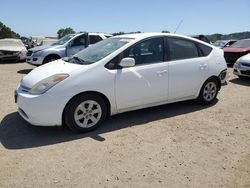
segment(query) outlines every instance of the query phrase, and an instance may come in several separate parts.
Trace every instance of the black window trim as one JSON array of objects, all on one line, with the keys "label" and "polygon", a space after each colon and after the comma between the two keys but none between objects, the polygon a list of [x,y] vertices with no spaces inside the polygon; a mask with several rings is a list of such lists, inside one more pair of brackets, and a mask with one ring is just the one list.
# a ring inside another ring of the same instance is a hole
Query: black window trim
[{"label": "black window trim", "polygon": [[[165,39],[166,37],[167,48],[168,60],[171,61],[185,60],[189,59],[198,58],[205,57],[204,53],[200,47],[198,43],[198,42],[188,39],[176,36],[166,36]],[[170,50],[168,38],[169,40],[169,38],[174,39],[178,39],[186,41],[193,43],[196,47],[198,52],[198,57],[185,58],[179,59],[171,59],[170,56]]]},{"label": "black window trim", "polygon": [[[166,37],[164,36],[151,36],[153,37],[149,37],[139,41],[134,44],[130,46],[126,49],[124,50],[116,56],[109,61],[109,62],[104,65],[104,67],[111,70],[120,69],[126,68],[127,67],[122,67],[118,65],[120,61],[124,58],[124,52],[129,49],[132,48],[137,45],[148,40],[158,38],[162,38],[163,40],[163,46],[164,44],[163,49],[164,50],[163,57],[163,61],[156,62],[152,63],[147,63],[136,65],[134,67],[150,65],[151,64],[167,63],[165,62],[168,61],[167,55],[166,51],[167,53],[166,46]],[[114,66],[114,68],[110,68],[109,69],[108,64],[116,58],[118,58],[119,55],[119,62],[117,62]]]}]

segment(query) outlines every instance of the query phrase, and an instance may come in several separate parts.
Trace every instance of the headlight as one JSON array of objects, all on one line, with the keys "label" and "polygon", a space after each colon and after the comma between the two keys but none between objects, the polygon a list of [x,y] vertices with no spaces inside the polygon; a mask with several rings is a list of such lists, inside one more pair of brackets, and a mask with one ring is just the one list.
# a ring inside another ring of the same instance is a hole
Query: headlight
[{"label": "headlight", "polygon": [[42,50],[38,51],[37,51],[32,54],[35,56],[40,56],[42,54]]},{"label": "headlight", "polygon": [[235,62],[234,67],[240,67],[240,59],[239,59]]},{"label": "headlight", "polygon": [[45,93],[47,91],[58,83],[62,81],[68,77],[70,75],[66,74],[57,74],[52,76],[51,76],[42,80],[33,86],[29,92],[30,94],[34,94],[37,95]]}]

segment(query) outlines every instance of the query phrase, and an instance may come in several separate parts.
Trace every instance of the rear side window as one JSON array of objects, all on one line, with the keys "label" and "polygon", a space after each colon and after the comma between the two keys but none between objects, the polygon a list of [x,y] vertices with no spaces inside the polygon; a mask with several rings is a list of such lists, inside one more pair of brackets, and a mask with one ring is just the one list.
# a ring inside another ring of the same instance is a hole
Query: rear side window
[{"label": "rear side window", "polygon": [[200,49],[201,49],[202,52],[202,56],[207,56],[211,53],[212,49],[211,47],[204,45],[199,43],[200,44],[198,44]]},{"label": "rear side window", "polygon": [[98,42],[102,40],[102,38],[100,36],[96,35],[91,35],[89,36],[90,40],[90,44],[93,44]]},{"label": "rear side window", "polygon": [[199,51],[195,43],[189,40],[178,38],[168,38],[169,52],[170,53],[169,56],[171,60],[178,60],[183,59],[194,58],[199,57]]}]

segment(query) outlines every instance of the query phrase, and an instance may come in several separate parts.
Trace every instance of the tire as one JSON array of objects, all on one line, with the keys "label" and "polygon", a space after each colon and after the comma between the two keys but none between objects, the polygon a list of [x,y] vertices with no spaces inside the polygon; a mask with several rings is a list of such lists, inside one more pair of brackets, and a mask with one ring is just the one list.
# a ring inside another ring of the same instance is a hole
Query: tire
[{"label": "tire", "polygon": [[200,91],[198,98],[198,102],[203,105],[210,104],[214,102],[217,96],[219,89],[219,85],[217,80],[213,78],[211,78],[207,80],[203,85]]},{"label": "tire", "polygon": [[107,106],[103,99],[99,95],[93,94],[84,94],[76,97],[66,106],[64,114],[64,120],[66,124],[72,131],[77,132],[88,132],[93,130],[100,126],[105,119],[107,115]]},{"label": "tire", "polygon": [[51,56],[47,56],[43,61],[43,64],[45,64],[55,60],[60,59],[60,57],[55,55],[49,55]]}]

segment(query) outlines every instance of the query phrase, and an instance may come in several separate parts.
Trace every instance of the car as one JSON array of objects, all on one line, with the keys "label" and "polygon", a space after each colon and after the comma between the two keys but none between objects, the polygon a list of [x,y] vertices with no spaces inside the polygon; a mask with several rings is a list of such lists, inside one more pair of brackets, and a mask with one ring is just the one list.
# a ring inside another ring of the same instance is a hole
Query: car
[{"label": "car", "polygon": [[223,48],[224,52],[224,56],[227,63],[233,65],[236,61],[238,59],[242,56],[248,54],[250,51],[250,39],[244,39],[236,42],[229,47]]},{"label": "car", "polygon": [[26,57],[27,50],[26,48],[20,39],[6,38],[4,39],[0,39],[0,62],[3,61],[13,61],[15,62],[24,61]]},{"label": "car", "polygon": [[234,65],[233,72],[236,75],[241,78],[242,77],[250,77],[250,52],[249,54],[245,55],[238,59]]},{"label": "car", "polygon": [[71,57],[66,57],[44,65],[34,69],[21,80],[20,84],[15,93],[15,97],[18,107],[19,114],[28,122],[33,125],[52,126],[59,126],[65,123],[68,127],[74,131],[86,132],[92,130],[101,125],[107,116],[148,107],[186,100],[196,99],[202,104],[210,104],[214,102],[218,93],[221,88],[221,83],[226,82],[227,66],[223,56],[223,50],[196,39],[182,35],[161,33],[142,33],[140,34],[131,34],[112,37],[97,43],[85,49]]},{"label": "car", "polygon": [[196,36],[192,36],[192,37],[200,40],[209,44],[211,44],[210,40],[204,35],[194,35]]},{"label": "car", "polygon": [[52,44],[39,46],[32,48],[28,50],[27,55],[26,62],[30,64],[38,66],[39,65],[45,64],[54,60],[59,59],[66,56],[71,56],[87,47],[88,46],[107,38],[111,36],[112,35],[100,33],[77,33],[75,34],[70,34],[65,36]]},{"label": "car", "polygon": [[238,40],[234,40],[230,39],[232,40],[218,40],[212,44],[215,46],[221,48],[229,47]]}]

